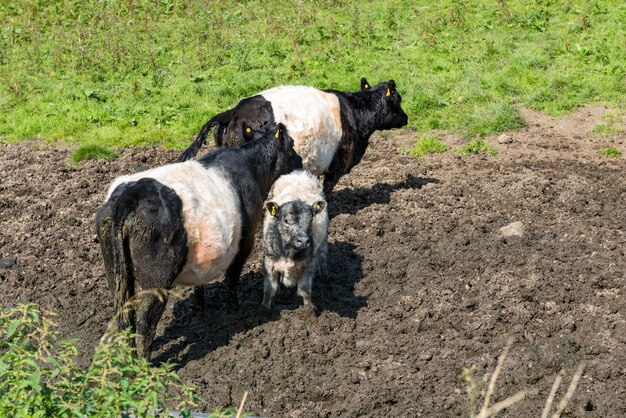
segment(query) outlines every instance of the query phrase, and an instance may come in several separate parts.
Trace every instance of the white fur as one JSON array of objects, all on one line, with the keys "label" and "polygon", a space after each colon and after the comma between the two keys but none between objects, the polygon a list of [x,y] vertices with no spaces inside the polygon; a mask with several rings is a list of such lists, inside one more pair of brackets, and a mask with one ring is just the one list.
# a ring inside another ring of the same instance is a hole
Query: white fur
[{"label": "white fur", "polygon": [[109,189],[106,201],[118,185],[144,178],[153,178],[176,192],[183,204],[183,219],[187,237],[188,256],[182,271],[175,281],[174,285],[198,285],[210,283],[220,279],[236,255],[242,228],[238,201],[224,174],[217,168],[206,168],[196,161],[171,164],[134,174],[122,176],[115,179]]},{"label": "white fur", "polygon": [[283,123],[294,140],[295,151],[302,157],[304,169],[318,176],[322,175],[330,166],[342,136],[342,128],[339,101],[336,95],[319,90],[312,87],[300,86],[280,86],[259,93],[272,104],[275,121]]}]

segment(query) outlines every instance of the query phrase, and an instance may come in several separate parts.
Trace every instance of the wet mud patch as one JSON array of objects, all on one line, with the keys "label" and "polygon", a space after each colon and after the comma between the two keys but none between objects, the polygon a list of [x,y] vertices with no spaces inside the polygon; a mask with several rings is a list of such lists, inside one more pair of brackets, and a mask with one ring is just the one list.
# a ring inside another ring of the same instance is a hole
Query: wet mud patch
[{"label": "wet mud patch", "polygon": [[[496,388],[495,401],[532,387],[539,391],[507,410],[506,417],[539,416],[555,375],[564,368],[567,382],[579,363],[585,361],[586,370],[565,415],[573,417],[618,417],[626,415],[626,303],[624,295],[626,268],[626,160],[606,160],[598,152],[608,139],[594,137],[589,131],[604,109],[589,106],[565,118],[550,118],[524,110],[529,127],[487,140],[500,151],[497,157],[475,156],[460,158],[452,151],[419,159],[396,152],[416,140],[409,130],[374,136],[361,164],[343,178],[330,198],[329,280],[315,282],[313,297],[321,313],[316,317],[302,314],[301,301],[290,288],[279,291],[275,315],[259,316],[263,279],[258,244],[244,272],[240,288],[241,309],[234,314],[224,310],[225,289],[221,282],[206,288],[206,310],[194,310],[189,290],[180,290],[182,298],[170,301],[156,338],[154,360],[179,362],[178,371],[185,381],[198,385],[198,393],[213,406],[236,406],[245,391],[249,391],[247,409],[263,416],[467,416],[467,401],[459,375],[463,368],[475,366],[478,378],[492,371],[508,337],[516,338]],[[117,160],[86,162],[75,168],[66,163],[71,150],[32,142],[0,145],[0,302],[4,306],[33,301],[59,313],[57,320],[64,338],[79,338],[83,361],[87,362],[113,311],[92,222],[114,176],[172,161],[178,153],[155,148],[122,150]],[[609,141],[624,152],[624,135],[615,135]],[[462,143],[464,138],[443,138],[452,148]],[[518,221],[517,228],[501,229]]]}]

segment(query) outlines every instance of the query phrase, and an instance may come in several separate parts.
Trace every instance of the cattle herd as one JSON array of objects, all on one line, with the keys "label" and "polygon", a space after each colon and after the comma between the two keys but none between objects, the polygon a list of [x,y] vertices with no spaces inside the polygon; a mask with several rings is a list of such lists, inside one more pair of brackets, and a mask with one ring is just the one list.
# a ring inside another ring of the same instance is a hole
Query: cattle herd
[{"label": "cattle herd", "polygon": [[[220,280],[224,274],[228,291],[227,304],[232,310],[237,308],[237,286],[242,269],[253,247],[257,225],[265,208],[262,239],[266,274],[261,309],[271,309],[272,299],[280,282],[287,286],[296,286],[307,310],[315,311],[311,295],[314,276],[326,277],[328,214],[325,198],[343,175],[361,161],[373,131],[404,127],[409,119],[401,107],[401,98],[392,79],[372,87],[363,77],[360,91],[354,93],[300,86],[280,86],[240,100],[235,107],[211,118],[202,128],[193,142],[174,163],[115,179],[109,188],[105,202],[96,215],[96,230],[101,247],[108,283],[114,297],[114,331],[130,327],[139,336],[136,344],[140,355],[149,357],[158,322],[167,302],[160,290],[180,286],[195,286],[196,303],[204,304],[204,285]],[[193,159],[214,127],[217,148],[198,159]],[[131,299],[140,294],[141,302],[129,309]],[[323,175],[323,187],[318,179]]]}]

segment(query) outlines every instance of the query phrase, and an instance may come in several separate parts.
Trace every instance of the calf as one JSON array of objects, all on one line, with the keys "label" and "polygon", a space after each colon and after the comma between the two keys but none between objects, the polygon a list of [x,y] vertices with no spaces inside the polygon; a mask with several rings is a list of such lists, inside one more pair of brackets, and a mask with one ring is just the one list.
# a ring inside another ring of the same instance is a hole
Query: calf
[{"label": "calf", "polygon": [[217,126],[216,139],[217,146],[242,144],[249,141],[254,131],[267,123],[276,121],[285,124],[295,142],[295,150],[303,158],[303,168],[317,176],[324,175],[324,192],[330,193],[340,178],[359,163],[367,148],[369,139],[374,131],[398,128],[407,125],[408,118],[401,106],[401,97],[393,80],[372,87],[363,77],[361,81],[361,91],[355,93],[332,90],[319,90],[312,87],[298,86],[279,86],[240,100],[235,107],[211,118],[201,129],[193,143],[183,153],[177,161],[184,161],[194,157],[204,142],[212,127]]},{"label": "calf", "polygon": [[328,215],[321,184],[314,176],[303,170],[281,176],[274,185],[266,203],[267,212],[265,216],[263,231],[264,261],[266,272],[264,291],[263,306],[269,309],[281,275],[283,284],[290,287],[297,283],[299,295],[303,297],[304,305],[314,310],[314,306],[311,300],[312,280],[318,270],[322,277],[327,277],[327,266],[326,262],[327,248]]},{"label": "calf", "polygon": [[135,333],[135,321],[143,343],[138,345],[139,353],[147,357],[155,334],[156,326],[165,306],[164,298],[157,292],[149,292],[137,311],[137,319],[126,303],[137,292],[150,289],[169,289],[176,285],[199,286],[217,281],[225,272],[228,289],[228,301],[236,305],[236,290],[242,268],[253,246],[255,231],[265,199],[273,183],[280,175],[290,171],[293,158],[293,142],[281,125],[269,124],[254,134],[253,141],[238,148],[216,150],[195,161],[171,164],[131,175],[117,177],[110,186],[105,203],[96,215],[96,228],[102,251],[108,282],[114,294],[114,307],[116,311],[115,330],[118,331],[130,326]]}]

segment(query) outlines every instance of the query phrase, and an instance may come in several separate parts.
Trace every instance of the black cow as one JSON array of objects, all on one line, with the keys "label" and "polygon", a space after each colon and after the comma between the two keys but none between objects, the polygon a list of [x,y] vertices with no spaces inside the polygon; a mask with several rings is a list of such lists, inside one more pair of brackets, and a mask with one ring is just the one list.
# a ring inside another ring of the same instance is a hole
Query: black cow
[{"label": "black cow", "polygon": [[[102,251],[109,286],[114,294],[114,308],[117,313],[115,331],[131,326],[135,330],[135,312],[126,304],[134,294],[151,289],[169,289],[176,285],[199,286],[219,280],[224,272],[229,290],[228,297],[230,303],[236,305],[237,284],[244,264],[253,246],[256,227],[261,215],[263,203],[274,181],[281,175],[290,171],[297,156],[293,151],[293,141],[282,126],[271,123],[254,133],[253,141],[238,148],[224,148],[215,150],[198,160],[171,164],[131,175],[117,177],[110,187],[105,203],[96,215],[96,228]],[[147,292],[137,311],[138,333],[144,341],[138,347],[140,354],[149,355],[157,324],[165,306],[164,298],[156,292]]]},{"label": "black cow", "polygon": [[194,157],[206,139],[209,131],[216,125],[216,144],[230,146],[248,142],[256,129],[275,121],[285,125],[294,139],[296,152],[303,158],[303,168],[317,176],[324,174],[324,193],[330,193],[340,178],[359,163],[367,148],[369,139],[374,131],[398,128],[406,126],[409,119],[401,107],[401,97],[393,80],[371,87],[364,77],[361,81],[361,91],[354,93],[331,90],[319,90],[312,87],[298,86],[279,86],[240,100],[235,107],[213,117],[204,125],[194,141],[177,160],[185,161]]}]

